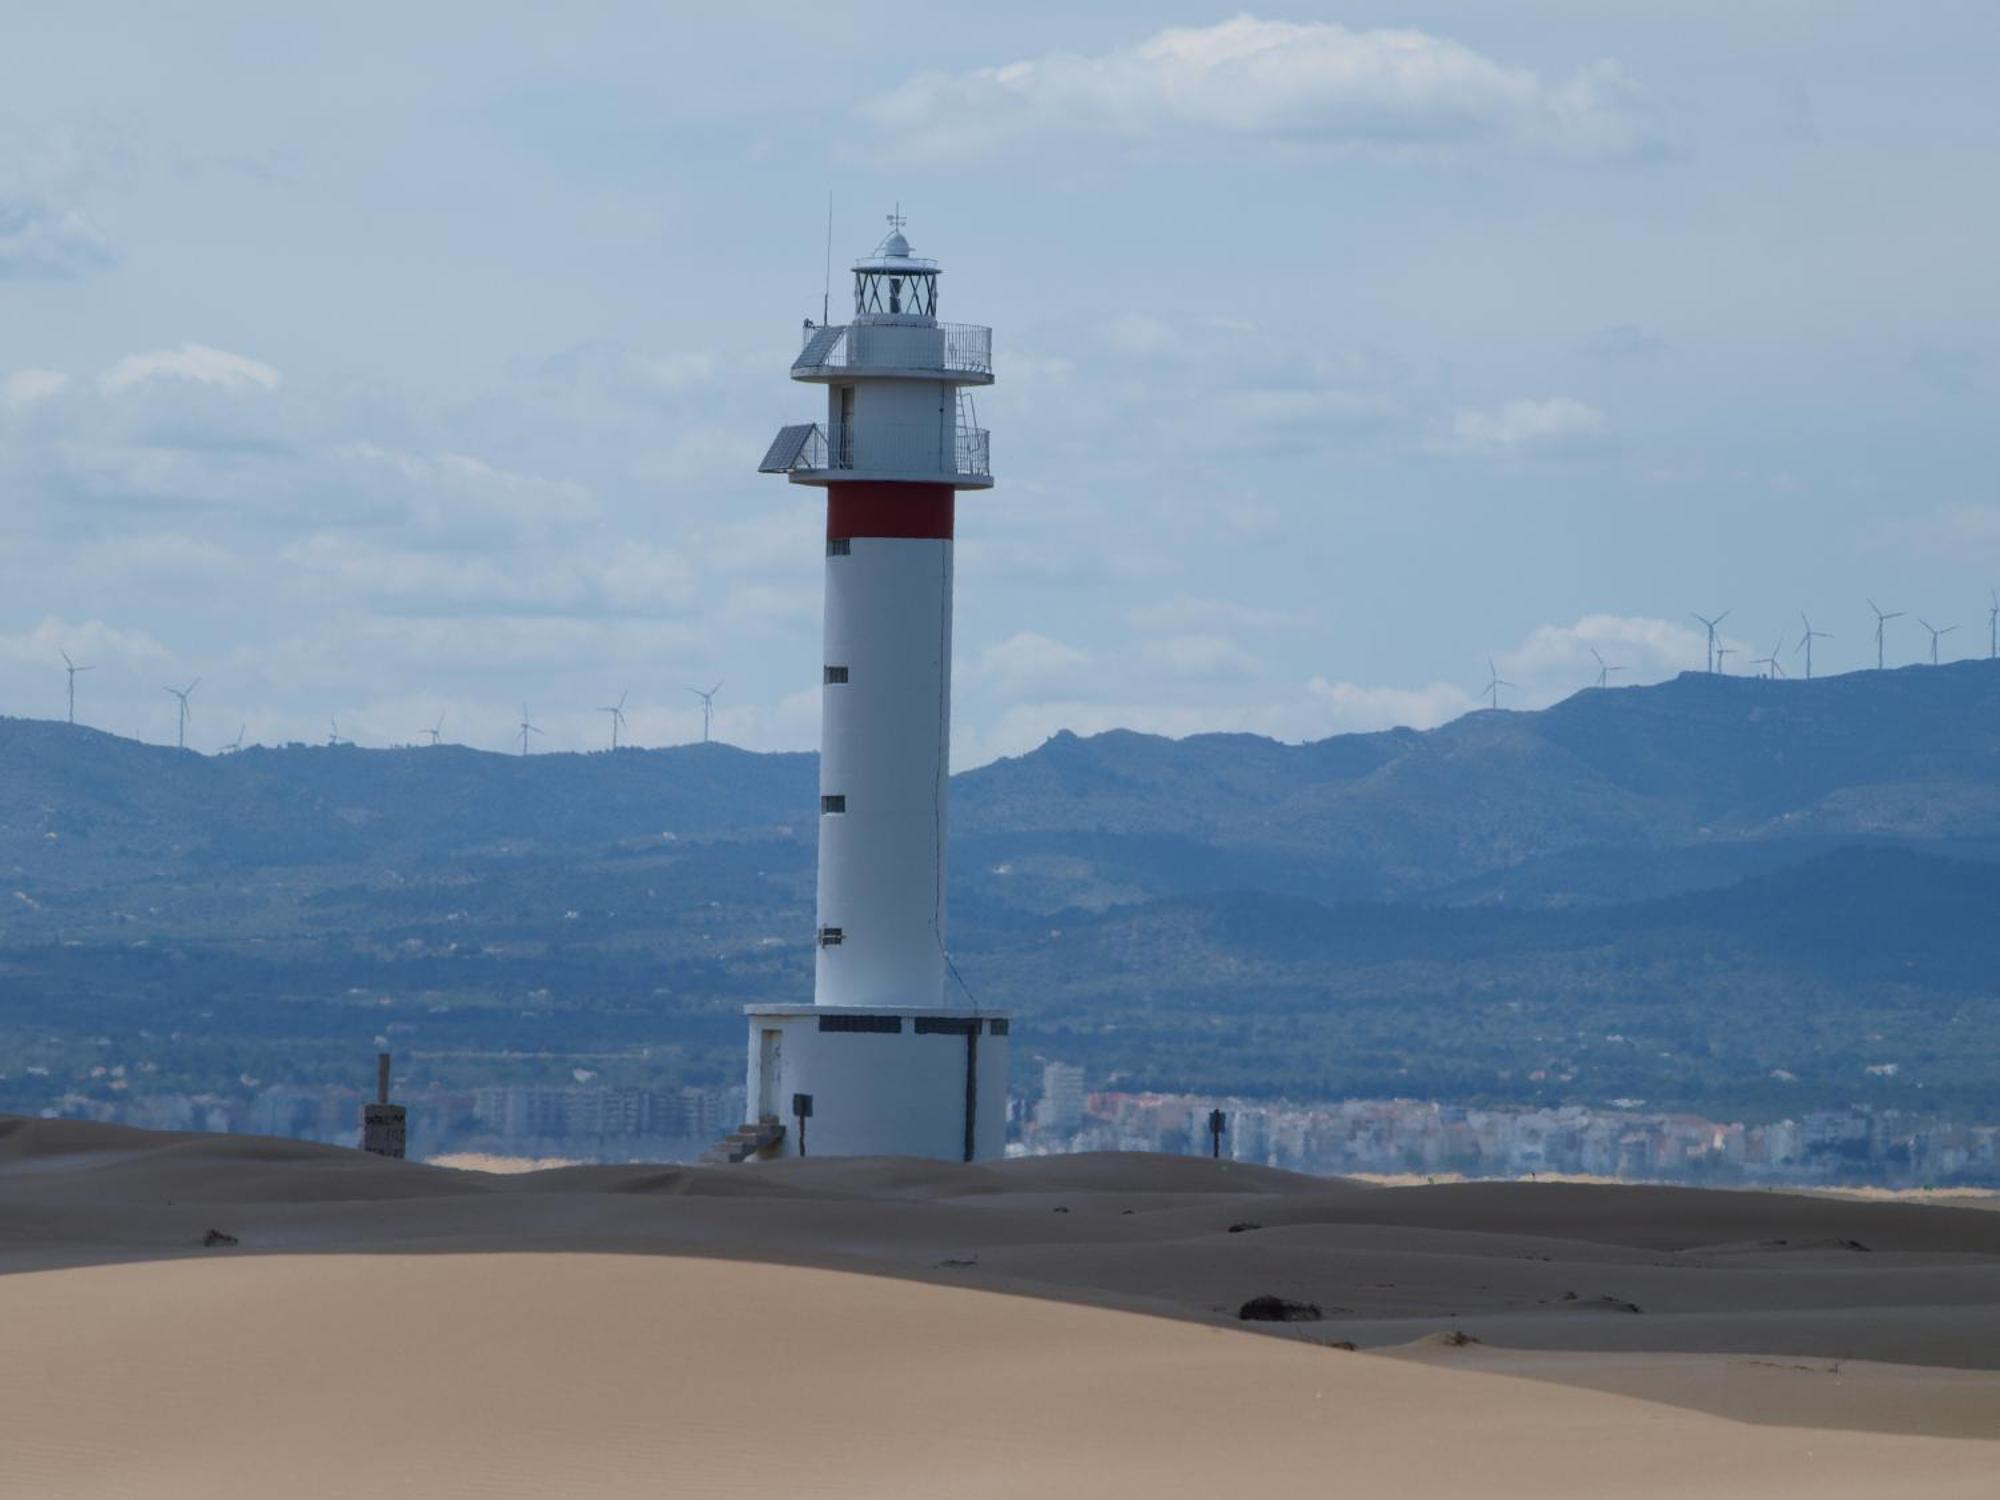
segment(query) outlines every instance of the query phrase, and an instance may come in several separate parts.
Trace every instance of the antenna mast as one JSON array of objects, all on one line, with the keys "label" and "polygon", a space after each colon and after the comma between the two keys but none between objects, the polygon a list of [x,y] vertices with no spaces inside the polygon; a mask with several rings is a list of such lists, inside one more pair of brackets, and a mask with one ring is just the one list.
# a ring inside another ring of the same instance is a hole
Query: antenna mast
[{"label": "antenna mast", "polygon": [[828,204],[822,313],[821,326],[826,326],[830,318],[830,292],[833,228],[833,191],[828,189]]}]

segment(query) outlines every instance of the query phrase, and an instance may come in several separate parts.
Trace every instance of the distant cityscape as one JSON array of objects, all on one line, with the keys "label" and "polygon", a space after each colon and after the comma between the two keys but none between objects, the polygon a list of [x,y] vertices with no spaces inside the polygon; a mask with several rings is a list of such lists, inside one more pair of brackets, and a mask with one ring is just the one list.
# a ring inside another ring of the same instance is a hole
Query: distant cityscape
[{"label": "distant cityscape", "polygon": [[[692,1159],[743,1120],[744,1090],[741,1085],[656,1089],[602,1086],[501,1085],[464,1090],[428,1089],[398,1098],[409,1107],[409,1154],[416,1159],[463,1153],[605,1161]],[[345,1086],[275,1085],[247,1094],[166,1092],[108,1097],[71,1091],[40,1114],[157,1129],[266,1135],[341,1145],[356,1144],[364,1092]]]},{"label": "distant cityscape", "polygon": [[[1551,1174],[1707,1184],[1877,1185],[1887,1187],[2000,1186],[2000,1124],[1963,1122],[1859,1105],[1765,1123],[1722,1122],[1687,1113],[1648,1112],[1637,1099],[1608,1107],[1470,1107],[1404,1098],[1309,1102],[1091,1090],[1079,1066],[1054,1061],[1042,1067],[1040,1098],[1010,1100],[1010,1156],[1107,1151],[1209,1154],[1208,1114],[1218,1107],[1226,1118],[1220,1153],[1231,1160],[1324,1175],[1400,1175],[1514,1178]],[[740,1084],[665,1088],[513,1084],[469,1089],[433,1088],[410,1094],[410,1154],[418,1159],[465,1153],[591,1161],[691,1160],[743,1120],[745,1092]],[[365,1094],[350,1087],[279,1085],[248,1093],[62,1094],[39,1113],[160,1129],[250,1133],[353,1146]]]},{"label": "distant cityscape", "polygon": [[1042,1099],[1024,1122],[1019,1149],[1032,1155],[1107,1150],[1208,1154],[1208,1113],[1220,1107],[1227,1122],[1220,1149],[1228,1159],[1323,1175],[1378,1174],[1517,1178],[1545,1173],[1719,1185],[1761,1183],[1917,1187],[1955,1185],[2000,1186],[2000,1124],[1964,1123],[1863,1106],[1817,1111],[1770,1123],[1718,1122],[1687,1113],[1647,1112],[1637,1099],[1610,1110],[1584,1106],[1477,1108],[1406,1099],[1364,1099],[1311,1103],[1220,1098],[1196,1094],[1086,1092],[1082,1068],[1055,1062],[1044,1067]]}]

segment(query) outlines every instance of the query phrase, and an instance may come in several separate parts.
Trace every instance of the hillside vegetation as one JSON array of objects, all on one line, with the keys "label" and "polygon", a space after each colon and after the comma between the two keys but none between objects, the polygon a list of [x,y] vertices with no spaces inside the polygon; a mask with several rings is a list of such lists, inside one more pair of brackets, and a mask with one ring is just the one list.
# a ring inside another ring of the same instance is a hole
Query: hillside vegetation
[{"label": "hillside vegetation", "polygon": [[[1656,687],[1584,692],[1543,712],[1479,712],[1427,733],[1399,730],[1289,746],[1250,736],[1059,735],[1034,752],[954,778],[954,951],[980,1001],[1017,1011],[1020,1065],[1053,1054],[1136,1086],[1307,1094],[1388,1093],[1494,1100],[1611,1100],[1763,1114],[1855,1100],[2000,1117],[2000,864],[2000,665],[1969,662],[1798,682],[1688,675]],[[646,1055],[645,1067],[703,1080],[736,1070],[742,1003],[809,997],[815,759],[708,746],[519,758],[452,748],[283,747],[210,758],[53,723],[0,719],[0,1108],[37,1108],[51,1089],[110,1087],[89,1070],[101,1053],[152,1066],[125,1088],[345,1077],[386,1027],[450,1085],[566,1072],[571,1054]]]}]

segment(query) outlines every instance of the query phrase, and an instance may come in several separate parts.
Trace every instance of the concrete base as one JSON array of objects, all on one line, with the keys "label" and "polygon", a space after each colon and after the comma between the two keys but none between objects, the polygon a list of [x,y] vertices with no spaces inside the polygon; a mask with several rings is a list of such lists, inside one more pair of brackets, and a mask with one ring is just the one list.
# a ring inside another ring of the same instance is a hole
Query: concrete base
[{"label": "concrete base", "polygon": [[787,1128],[778,1152],[784,1155],[900,1155],[959,1161],[997,1159],[1005,1153],[1009,1018],[935,1008],[802,1006],[749,1007],[746,1094],[749,1119],[773,1117]]}]

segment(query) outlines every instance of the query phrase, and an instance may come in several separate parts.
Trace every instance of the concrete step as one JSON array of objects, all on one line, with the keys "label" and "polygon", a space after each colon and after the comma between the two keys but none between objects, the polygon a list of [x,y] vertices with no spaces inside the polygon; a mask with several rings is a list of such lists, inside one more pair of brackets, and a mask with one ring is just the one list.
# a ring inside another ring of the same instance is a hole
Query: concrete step
[{"label": "concrete step", "polygon": [[768,1118],[753,1124],[742,1125],[704,1153],[699,1162],[704,1165],[725,1165],[738,1164],[778,1144],[784,1137],[784,1126]]}]

